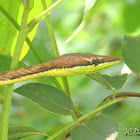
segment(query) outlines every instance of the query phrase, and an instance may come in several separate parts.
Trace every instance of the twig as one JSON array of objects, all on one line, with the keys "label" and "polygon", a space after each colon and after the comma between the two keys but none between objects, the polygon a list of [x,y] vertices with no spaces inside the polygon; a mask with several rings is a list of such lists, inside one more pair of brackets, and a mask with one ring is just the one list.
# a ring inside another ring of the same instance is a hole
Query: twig
[{"label": "twig", "polygon": [[[123,92],[118,94],[117,95],[116,93],[115,98],[124,97],[140,97],[140,93],[134,92]],[[112,99],[112,95],[108,97],[103,100],[103,102],[107,101],[108,99]]]}]

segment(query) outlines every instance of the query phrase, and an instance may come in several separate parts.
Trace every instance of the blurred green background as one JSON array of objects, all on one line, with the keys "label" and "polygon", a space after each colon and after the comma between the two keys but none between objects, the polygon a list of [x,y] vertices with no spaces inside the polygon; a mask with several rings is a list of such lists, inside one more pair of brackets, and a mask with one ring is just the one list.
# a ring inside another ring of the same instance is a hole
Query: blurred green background
[{"label": "blurred green background", "polygon": [[[135,35],[139,33],[140,29],[140,20],[139,16],[140,10],[140,0],[106,0],[102,6],[95,14],[82,31],[77,34],[74,39],[69,42],[68,44],[64,45],[64,43],[68,37],[70,37],[76,29],[80,23],[82,19],[84,7],[84,0],[65,0],[62,4],[57,7],[50,15],[60,53],[60,54],[81,52],[82,53],[91,53],[103,55],[112,55],[116,56],[121,57],[121,49],[122,41],[124,34]],[[72,121],[71,117],[66,116],[62,116],[48,112],[44,110],[37,106],[27,99],[21,96],[14,93],[13,95],[11,111],[10,116],[10,125],[27,125],[41,130],[45,132],[49,135],[51,135],[59,130]],[[84,75],[82,76],[68,77],[68,80],[73,101],[78,107],[81,112],[85,114],[92,110],[106,97],[112,93],[112,92],[104,88],[99,84],[95,82],[88,77]],[[125,128],[136,128],[140,129],[140,99],[136,98],[129,98],[125,100],[115,104],[101,111],[100,114],[104,113],[112,116],[118,120],[120,127],[120,132],[117,140],[139,140],[140,136],[128,136],[124,135]],[[37,30],[36,34],[33,40],[34,45],[42,57],[44,61],[53,58],[54,56],[45,20],[43,19],[40,23]],[[140,90],[140,79],[134,74],[130,72],[128,68],[125,66],[123,61],[122,63],[101,72],[112,76],[118,74],[125,73],[129,72],[129,76],[127,81],[125,85],[122,89],[116,92],[132,91],[139,92]],[[28,65],[38,64],[39,63],[30,49],[27,54],[22,61]],[[51,85],[54,85],[49,78],[45,77],[32,80],[15,84],[15,88],[16,88],[28,82],[39,82]],[[32,137],[25,138],[25,140],[45,140],[45,137],[34,136]],[[57,78],[62,83],[61,78]]]}]

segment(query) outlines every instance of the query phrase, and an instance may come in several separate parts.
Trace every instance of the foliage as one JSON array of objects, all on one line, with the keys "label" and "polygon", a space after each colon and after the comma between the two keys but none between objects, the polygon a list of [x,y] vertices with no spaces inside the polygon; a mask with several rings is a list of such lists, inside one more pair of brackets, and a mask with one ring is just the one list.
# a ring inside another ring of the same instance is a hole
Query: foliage
[{"label": "foliage", "polygon": [[58,114],[65,115],[70,115],[72,114],[73,106],[72,102],[68,96],[64,93],[56,88],[53,87],[48,85],[45,85],[37,83],[30,83],[14,90],[14,92],[16,92],[30,99],[36,104],[45,109]]},{"label": "foliage", "polygon": [[98,82],[102,85],[103,85],[103,87],[110,90],[114,89],[117,90],[121,88],[122,88],[125,83],[127,79],[127,76],[129,75],[125,74],[124,74],[120,76],[116,76],[112,77],[107,75],[102,75],[98,73],[95,73],[88,76],[90,77],[94,80]]},{"label": "foliage", "polygon": [[103,115],[99,115],[101,116],[97,116],[93,118],[89,121],[83,125],[79,126],[72,130],[71,136],[73,140],[77,140],[78,139],[82,140],[95,138],[96,139],[100,140],[105,139],[112,134],[116,132],[119,132],[119,129],[118,124],[115,119],[109,116]]},{"label": "foliage", "polygon": [[34,135],[41,135],[49,137],[48,136],[46,133],[42,132],[41,131],[31,127],[25,126],[16,126],[14,127],[9,127],[8,135],[8,139],[11,140],[20,139],[27,136]]},{"label": "foliage", "polygon": [[[139,30],[139,0],[131,3],[130,1],[124,2],[120,1],[90,0],[85,0],[85,2],[60,0],[55,2],[51,0],[43,0],[39,1],[29,0],[25,0],[16,2],[12,2],[9,0],[0,0],[0,54],[0,72],[35,64],[40,63],[44,60],[59,56],[60,53],[83,52],[99,53],[100,55],[107,54],[118,56],[122,56],[124,62],[107,70],[103,70],[108,74],[96,73],[85,76],[78,76],[66,78],[52,78],[39,78],[35,80],[39,83],[33,83],[33,79],[28,85],[26,81],[16,84],[13,91],[13,85],[3,86],[0,87],[0,101],[1,107],[0,139],[7,139],[11,140],[18,139],[49,139],[65,139],[70,138],[74,140],[94,139],[103,140],[114,136],[114,138],[118,136],[118,139],[128,139],[123,133],[126,127],[131,127],[130,119],[136,120],[133,126],[138,123],[140,114],[137,114],[138,117],[134,117],[136,112],[135,109],[132,98],[125,100],[127,104],[121,107],[119,104],[123,104],[122,99],[123,100],[129,97],[140,97],[138,84],[140,83],[139,79],[140,75],[140,36],[136,34]],[[9,121],[9,125],[14,125],[8,128],[8,123],[10,107],[14,106],[17,108],[11,111],[10,120],[14,116],[18,121]],[[127,120],[124,113],[128,106],[131,113],[127,113],[132,117]],[[24,99],[16,94],[12,101],[12,105],[11,106],[12,92],[15,92],[27,98]],[[115,13],[110,13],[116,8],[118,10],[120,6],[124,7],[120,11],[121,14]],[[131,32],[131,35],[124,35],[122,43],[122,52],[121,49],[121,39],[123,34]],[[126,71],[125,72],[126,64],[130,69],[131,74]],[[23,125],[24,123],[36,127],[38,129]],[[41,21],[42,17],[46,19],[46,23]],[[121,114],[123,114],[124,119],[119,119]],[[118,72],[121,68],[122,70],[118,77]],[[112,96],[110,91],[117,95]],[[71,93],[69,89],[69,84],[71,88]],[[33,135],[38,135],[38,137],[33,137]],[[29,119],[23,122],[19,120],[24,120]],[[63,46],[65,41],[66,47]],[[39,22],[41,26],[37,26]],[[115,93],[116,89],[119,93]],[[114,107],[110,106],[114,103]],[[51,136],[47,136],[50,132]],[[131,136],[135,139],[137,137]],[[40,131],[41,128],[44,132]],[[99,111],[100,115],[97,114]]]}]

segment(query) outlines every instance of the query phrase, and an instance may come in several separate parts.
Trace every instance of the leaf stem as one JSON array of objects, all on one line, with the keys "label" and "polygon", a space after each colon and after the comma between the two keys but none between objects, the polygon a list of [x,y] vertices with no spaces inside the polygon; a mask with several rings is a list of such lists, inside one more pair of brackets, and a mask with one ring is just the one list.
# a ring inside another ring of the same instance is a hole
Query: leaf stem
[{"label": "leaf stem", "polygon": [[71,98],[71,96],[69,87],[68,82],[66,77],[62,77],[62,79],[65,91],[67,95]]},{"label": "leaf stem", "polygon": [[[13,58],[11,64],[10,70],[17,68],[21,52],[23,45],[27,35],[26,24],[27,26],[27,21],[29,13],[29,9],[26,7],[25,6],[22,18],[21,27],[20,29],[18,38],[16,44],[14,53]],[[11,103],[13,87],[15,85],[13,84],[7,86],[7,90],[4,102],[2,108],[1,120],[0,133],[0,139],[3,140],[7,140],[8,129],[9,115]]]},{"label": "leaf stem", "polygon": [[[55,37],[53,30],[53,25],[52,27],[51,21],[48,13],[45,17],[45,19],[47,23],[48,30],[50,37],[54,52],[55,56],[56,57],[60,56],[60,55],[57,45]],[[43,9],[45,11],[47,8],[45,0],[41,0]]]},{"label": "leaf stem", "polygon": [[[45,17],[47,24],[48,30],[52,44],[55,55],[55,57],[61,56],[60,55],[56,41],[55,36],[53,31],[53,27],[51,23],[51,21],[48,13]],[[66,77],[63,77],[62,79],[65,91],[66,94],[71,98],[70,90],[69,87],[68,82]],[[75,105],[74,106],[73,112],[74,111],[76,117],[79,118],[77,117],[81,116],[81,114]],[[45,0],[41,0],[43,9],[45,11],[47,8]],[[72,117],[74,118],[73,115]]]},{"label": "leaf stem", "polygon": [[50,77],[52,81],[58,89],[64,92],[65,92],[61,85],[60,84],[55,77]]},{"label": "leaf stem", "polygon": [[[121,97],[140,97],[140,93],[136,92],[123,92],[119,93],[116,93],[115,95],[115,99]],[[107,101],[109,99],[113,99],[112,95],[108,97],[103,100],[103,102]]]},{"label": "leaf stem", "polygon": [[115,88],[114,88],[112,89],[113,93],[112,97],[115,103]]},{"label": "leaf stem", "polygon": [[[73,122],[62,129],[54,134],[55,135],[50,136],[47,140],[52,140],[60,138],[60,137],[69,131],[73,128],[79,124],[77,123],[83,123],[84,120],[91,119],[91,118],[93,115],[94,114],[97,112],[98,112],[107,107],[113,104],[114,104],[114,100],[110,100],[110,101],[103,105],[99,107],[94,109],[94,110],[90,112],[78,119],[77,120],[76,122]],[[115,103],[125,99],[127,97],[119,97],[121,98],[117,98]]]},{"label": "leaf stem", "polygon": [[32,30],[39,21],[51,11],[65,0],[60,0],[58,1],[46,10],[36,17],[29,22],[28,27],[28,32],[32,31]]},{"label": "leaf stem", "polygon": [[[53,27],[48,13],[45,17],[47,23],[48,29],[48,30],[52,44],[55,55],[55,57],[61,56],[60,55],[56,41],[55,36],[53,31]],[[62,77],[63,85],[64,85],[65,93],[71,98],[70,90],[69,87],[68,82],[66,77]],[[78,109],[74,104],[74,109],[73,110],[77,118],[80,117],[81,117],[82,114],[81,114]],[[41,0],[43,9],[45,11],[47,8],[45,0]]]},{"label": "leaf stem", "polygon": [[140,97],[140,93],[136,92],[124,92],[120,93],[117,93],[115,96],[115,103],[114,100],[112,97],[112,95],[103,100],[99,106],[92,111],[81,117],[82,118],[77,119],[77,121],[70,124],[53,135],[48,138],[47,140],[52,140],[56,138],[60,137],[71,130],[73,128],[79,123],[79,124],[83,123],[92,118],[100,111],[105,108],[109,106],[125,99],[129,97]]},{"label": "leaf stem", "polygon": [[[56,41],[55,36],[53,30],[53,26],[52,26],[50,18],[48,13],[49,13],[48,11],[46,15],[45,16],[45,17],[47,24],[48,30],[52,44],[54,53],[55,55],[55,57],[59,57],[60,55]],[[66,93],[70,98],[70,92],[68,82],[66,77],[64,77],[62,78],[64,87]],[[45,11],[49,10],[49,7],[48,10],[46,4],[45,0],[41,0],[43,9]],[[52,7],[51,5],[50,9]]]}]

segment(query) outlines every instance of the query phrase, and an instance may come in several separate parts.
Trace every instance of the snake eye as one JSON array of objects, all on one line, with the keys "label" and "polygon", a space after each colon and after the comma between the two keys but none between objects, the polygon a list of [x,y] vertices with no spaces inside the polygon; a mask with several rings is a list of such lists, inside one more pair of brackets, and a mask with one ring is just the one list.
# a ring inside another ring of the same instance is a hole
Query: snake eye
[{"label": "snake eye", "polygon": [[92,64],[98,65],[98,58],[94,58],[92,61]]}]

